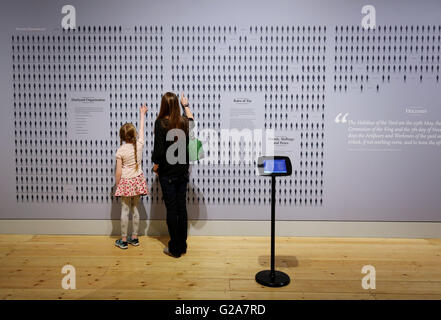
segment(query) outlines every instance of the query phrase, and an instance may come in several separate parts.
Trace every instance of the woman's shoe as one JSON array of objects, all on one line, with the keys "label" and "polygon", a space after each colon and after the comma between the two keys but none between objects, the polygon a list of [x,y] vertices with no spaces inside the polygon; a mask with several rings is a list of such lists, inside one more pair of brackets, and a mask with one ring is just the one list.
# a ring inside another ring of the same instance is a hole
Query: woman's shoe
[{"label": "woman's shoe", "polygon": [[169,252],[169,248],[167,247],[166,246],[163,250],[163,251],[165,254],[175,258],[179,258],[181,256],[179,255],[175,255]]},{"label": "woman's shoe", "polygon": [[132,237],[128,237],[127,239],[127,243],[128,243],[134,246],[139,246],[139,242],[138,238],[134,239]]},{"label": "woman's shoe", "polygon": [[127,242],[122,241],[122,239],[119,239],[115,241],[115,246],[116,246],[122,249],[127,249],[128,247]]}]

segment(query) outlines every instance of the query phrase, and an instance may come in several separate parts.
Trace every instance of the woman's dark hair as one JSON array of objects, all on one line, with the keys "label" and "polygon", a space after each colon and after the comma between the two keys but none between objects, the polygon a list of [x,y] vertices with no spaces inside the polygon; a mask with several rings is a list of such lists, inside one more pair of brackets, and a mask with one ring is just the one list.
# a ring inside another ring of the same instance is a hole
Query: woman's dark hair
[{"label": "woman's dark hair", "polygon": [[177,128],[178,129],[184,130],[184,132],[188,133],[188,123],[180,113],[180,109],[179,102],[177,95],[170,92],[166,92],[162,97],[159,114],[158,113],[157,120],[163,119],[168,115],[168,123],[167,128],[168,130]]}]

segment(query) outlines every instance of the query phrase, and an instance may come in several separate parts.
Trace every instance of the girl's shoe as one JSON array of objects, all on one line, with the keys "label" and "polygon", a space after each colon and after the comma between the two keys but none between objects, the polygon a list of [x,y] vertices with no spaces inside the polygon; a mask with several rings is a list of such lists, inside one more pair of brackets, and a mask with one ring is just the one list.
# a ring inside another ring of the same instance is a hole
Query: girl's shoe
[{"label": "girl's shoe", "polygon": [[127,242],[122,241],[122,239],[119,239],[115,241],[115,246],[116,246],[122,249],[127,249],[128,247]]},{"label": "girl's shoe", "polygon": [[128,243],[134,246],[139,246],[139,242],[138,238],[134,239],[131,236],[127,238],[127,243]]}]

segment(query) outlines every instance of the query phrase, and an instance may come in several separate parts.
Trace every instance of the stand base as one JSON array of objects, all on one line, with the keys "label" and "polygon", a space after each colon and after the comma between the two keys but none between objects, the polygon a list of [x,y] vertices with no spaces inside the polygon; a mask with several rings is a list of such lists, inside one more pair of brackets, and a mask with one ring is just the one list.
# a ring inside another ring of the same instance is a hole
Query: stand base
[{"label": "stand base", "polygon": [[256,282],[257,282],[262,285],[269,287],[282,287],[287,285],[290,283],[290,279],[288,275],[287,274],[280,271],[274,271],[272,274],[271,270],[265,270],[257,273],[255,277]]}]

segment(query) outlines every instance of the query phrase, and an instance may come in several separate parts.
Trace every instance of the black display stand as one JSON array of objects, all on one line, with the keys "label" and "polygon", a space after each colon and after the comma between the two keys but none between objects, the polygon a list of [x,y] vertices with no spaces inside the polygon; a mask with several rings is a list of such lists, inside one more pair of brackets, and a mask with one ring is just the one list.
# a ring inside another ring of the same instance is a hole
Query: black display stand
[{"label": "black display stand", "polygon": [[[271,269],[258,272],[255,277],[256,282],[262,285],[270,287],[282,287],[288,285],[290,282],[290,278],[286,273],[279,271],[275,270],[275,210],[276,180],[276,176],[285,176],[290,175],[292,171],[290,162],[289,158],[285,157],[260,157],[258,167],[261,175],[271,176]],[[263,161],[268,159],[283,159],[286,161],[287,171],[283,173],[268,173],[263,171]]]}]

